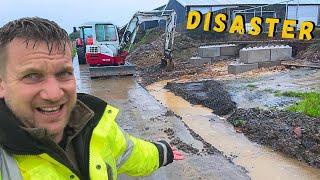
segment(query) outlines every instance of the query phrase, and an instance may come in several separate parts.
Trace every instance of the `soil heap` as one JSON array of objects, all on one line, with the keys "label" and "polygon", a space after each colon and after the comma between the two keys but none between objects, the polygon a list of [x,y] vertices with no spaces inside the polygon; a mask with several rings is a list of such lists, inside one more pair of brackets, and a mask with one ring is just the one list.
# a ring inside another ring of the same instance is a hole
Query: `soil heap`
[{"label": "soil heap", "polygon": [[284,111],[254,109],[237,109],[228,119],[228,121],[237,127],[242,128],[242,132],[251,140],[261,144],[269,146],[273,149],[284,153],[301,161],[307,162],[309,165],[320,168],[320,118],[312,118],[303,114]]},{"label": "soil heap", "polygon": [[174,71],[170,72],[165,71],[164,69],[160,67],[160,63],[163,56],[164,39],[164,35],[162,30],[157,29],[152,29],[147,31],[145,35],[141,39],[135,46],[130,54],[127,58],[127,60],[133,63],[137,66],[138,74],[142,85],[147,85],[160,80],[170,79],[184,75],[193,74],[200,72],[205,68],[203,67],[195,67],[188,62],[189,58],[196,54],[197,47],[199,46],[199,42],[192,39],[185,35],[176,32],[175,37],[173,49],[173,61],[175,65]]},{"label": "soil heap", "polygon": [[306,61],[313,63],[319,63],[320,65],[320,43],[316,43],[311,45],[304,51],[300,51],[302,52],[298,53],[298,58],[303,60]]}]

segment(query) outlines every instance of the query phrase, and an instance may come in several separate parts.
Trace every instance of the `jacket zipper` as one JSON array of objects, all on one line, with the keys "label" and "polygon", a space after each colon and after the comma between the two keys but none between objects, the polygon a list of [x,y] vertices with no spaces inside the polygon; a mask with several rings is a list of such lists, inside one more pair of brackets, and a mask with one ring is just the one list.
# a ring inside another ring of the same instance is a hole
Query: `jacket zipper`
[{"label": "jacket zipper", "polygon": [[107,162],[106,164],[107,168],[108,180],[113,180],[113,172],[111,167]]},{"label": "jacket zipper", "polygon": [[82,163],[83,163],[85,168],[84,168],[86,172],[85,173],[85,179],[90,179],[89,173],[90,161],[90,143],[93,131],[94,127],[95,129],[96,124],[88,126],[91,128],[89,130],[85,132],[84,141],[84,157]]}]

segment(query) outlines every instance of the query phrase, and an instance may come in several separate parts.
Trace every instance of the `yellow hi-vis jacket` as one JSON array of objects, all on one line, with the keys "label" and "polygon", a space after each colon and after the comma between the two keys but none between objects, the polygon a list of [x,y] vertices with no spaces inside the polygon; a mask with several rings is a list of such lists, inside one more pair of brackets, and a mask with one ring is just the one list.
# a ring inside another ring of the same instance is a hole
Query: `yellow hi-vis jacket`
[{"label": "yellow hi-vis jacket", "polygon": [[[109,105],[107,105],[98,123],[93,129],[90,141],[89,142],[89,151],[88,168],[89,178],[93,180],[108,179],[117,179],[118,174],[123,173],[133,176],[144,176],[148,175],[161,166],[172,162],[172,159],[167,159],[167,144],[159,143],[154,144],[131,136],[124,132],[117,124],[115,120],[119,110]],[[61,179],[83,179],[65,165],[46,153],[31,155],[8,154],[3,148],[1,148],[0,155],[0,167],[1,173],[0,180],[5,179],[46,180]],[[162,155],[161,161],[159,161],[160,152]],[[159,146],[164,149],[159,150]]]}]

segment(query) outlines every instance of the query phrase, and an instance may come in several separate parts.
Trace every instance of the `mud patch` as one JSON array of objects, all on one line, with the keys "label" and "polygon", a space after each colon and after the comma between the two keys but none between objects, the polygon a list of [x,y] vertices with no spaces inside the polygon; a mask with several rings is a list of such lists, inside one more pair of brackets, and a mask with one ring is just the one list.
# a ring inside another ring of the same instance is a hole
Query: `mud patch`
[{"label": "mud patch", "polygon": [[225,89],[224,85],[216,81],[212,80],[195,82],[183,83],[178,83],[170,82],[164,87],[172,92],[176,95],[182,97],[188,101],[192,104],[201,104],[212,109],[215,114],[220,115],[224,115],[228,114],[233,111],[236,107],[236,103],[232,101],[229,93]]},{"label": "mud patch", "polygon": [[209,143],[204,140],[201,136],[196,133],[185,124],[184,124],[185,126],[193,137],[194,138],[199,141],[201,141],[203,144],[203,149],[200,151],[199,149],[195,148],[191,145],[188,144],[184,142],[178,137],[175,136],[175,133],[173,129],[169,128],[165,129],[164,131],[167,135],[170,140],[170,144],[174,146],[178,149],[181,150],[186,153],[200,155],[208,155],[218,153],[222,153],[219,151],[213,146]]},{"label": "mud patch", "polygon": [[261,144],[269,146],[274,150],[282,152],[301,161],[303,161],[314,167],[320,168],[320,118],[312,118],[302,114],[284,111],[270,110],[263,110],[255,108],[249,109],[237,109],[228,119],[228,121],[237,127],[240,127],[243,133],[251,140]]},{"label": "mud patch", "polygon": [[222,153],[213,146],[209,143],[204,140],[200,135],[196,133],[190,128],[185,124],[186,127],[189,131],[192,136],[197,140],[202,142],[204,146],[204,149],[202,149],[202,152],[206,152],[208,154],[214,154],[218,152],[220,153]]}]

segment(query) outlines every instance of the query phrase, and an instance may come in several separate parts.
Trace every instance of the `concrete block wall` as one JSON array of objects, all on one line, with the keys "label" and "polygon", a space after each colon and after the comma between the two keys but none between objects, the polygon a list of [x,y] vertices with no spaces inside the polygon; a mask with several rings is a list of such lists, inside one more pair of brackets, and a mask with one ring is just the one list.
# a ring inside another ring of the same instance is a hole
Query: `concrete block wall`
[{"label": "concrete block wall", "polygon": [[199,57],[211,57],[209,58],[214,57],[220,56],[220,48],[215,46],[200,46],[198,49],[198,53]]},{"label": "concrete block wall", "polygon": [[253,48],[247,48],[241,49],[239,53],[240,57],[240,62],[245,63],[255,63],[267,61],[270,61],[270,49],[268,48],[261,48],[255,47]]},{"label": "concrete block wall", "polygon": [[282,45],[280,46],[269,46],[261,47],[245,48],[241,49],[239,53],[240,57],[239,62],[241,63],[234,63],[229,65],[228,69],[228,73],[231,74],[236,74],[248,71],[259,68],[266,68],[281,65],[281,60],[287,60],[292,58],[292,47],[288,46],[284,46]]},{"label": "concrete block wall", "polygon": [[270,61],[274,61],[287,60],[292,58],[292,47],[288,46],[284,46],[282,45],[280,46],[269,46],[261,47],[245,48],[241,49],[239,55],[240,53],[240,62],[247,63],[254,63]]},{"label": "concrete block wall", "polygon": [[237,46],[234,44],[221,44],[223,45],[218,45],[200,46],[198,49],[198,56],[201,57],[211,57],[211,58],[223,56],[235,56],[237,53]]},{"label": "concrete block wall", "polygon": [[236,56],[238,53],[237,46],[234,44],[228,44],[224,45],[221,45],[220,50],[220,56]]},{"label": "concrete block wall", "polygon": [[212,62],[212,58],[208,57],[191,57],[189,61],[190,63],[191,64],[195,66],[201,66],[205,64],[211,64]]},{"label": "concrete block wall", "polygon": [[288,46],[274,46],[270,48],[271,52],[270,60],[272,61],[287,60],[291,59],[292,57],[292,47]]},{"label": "concrete block wall", "polygon": [[231,74],[237,74],[245,72],[259,68],[258,67],[258,63],[244,64],[246,63],[233,63],[228,66],[228,73]]}]

